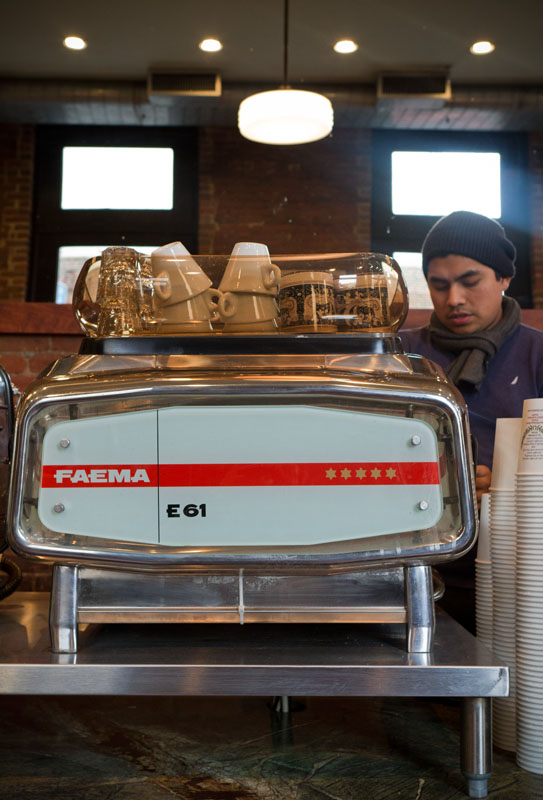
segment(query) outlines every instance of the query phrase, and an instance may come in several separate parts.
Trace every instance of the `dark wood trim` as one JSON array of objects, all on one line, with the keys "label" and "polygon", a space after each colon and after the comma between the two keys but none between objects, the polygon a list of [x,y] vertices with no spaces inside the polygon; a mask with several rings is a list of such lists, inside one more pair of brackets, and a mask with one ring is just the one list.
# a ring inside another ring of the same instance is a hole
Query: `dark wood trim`
[{"label": "dark wood trim", "polygon": [[81,329],[74,316],[71,304],[61,305],[53,303],[29,302],[24,303],[10,302],[2,302],[0,306],[0,334],[63,335],[83,335]]}]

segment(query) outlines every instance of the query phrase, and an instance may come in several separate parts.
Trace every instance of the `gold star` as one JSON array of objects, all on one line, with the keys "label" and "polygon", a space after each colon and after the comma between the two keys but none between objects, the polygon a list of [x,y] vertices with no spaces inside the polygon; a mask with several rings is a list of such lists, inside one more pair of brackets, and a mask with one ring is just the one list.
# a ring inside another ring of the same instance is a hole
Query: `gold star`
[{"label": "gold star", "polygon": [[341,476],[346,480],[351,476],[351,470],[344,468],[341,472]]},{"label": "gold star", "polygon": [[331,468],[326,471],[326,477],[330,480],[331,480],[336,477],[336,471],[333,469]]},{"label": "gold star", "polygon": [[366,470],[361,468],[359,468],[356,472],[356,476],[360,479],[364,478],[366,475]]},{"label": "gold star", "polygon": [[387,477],[390,479],[396,477],[396,470],[393,468],[389,468],[386,472]]},{"label": "gold star", "polygon": [[371,472],[372,477],[375,479],[379,478],[381,475],[381,470],[377,468],[374,468]]}]

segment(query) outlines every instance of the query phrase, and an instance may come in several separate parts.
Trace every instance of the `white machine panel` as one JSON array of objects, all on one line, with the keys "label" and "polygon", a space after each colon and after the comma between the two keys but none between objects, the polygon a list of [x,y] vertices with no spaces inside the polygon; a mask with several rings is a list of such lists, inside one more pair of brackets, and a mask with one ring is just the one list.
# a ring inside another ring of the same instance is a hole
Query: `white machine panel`
[{"label": "white machine panel", "polygon": [[421,420],[315,407],[271,406],[191,406],[82,419],[60,423],[50,428],[44,437],[42,477],[38,506],[39,518],[53,531],[124,541],[182,547],[311,545],[423,529],[436,525],[442,514],[437,437],[431,427]]},{"label": "white machine panel", "polygon": [[161,544],[197,546],[261,546],[310,545],[427,528],[435,525],[443,514],[438,469],[438,444],[434,431],[421,420],[312,407],[270,406],[172,408],[159,410],[159,511]]},{"label": "white machine panel", "polygon": [[38,506],[39,517],[48,528],[57,532],[136,542],[157,543],[159,539],[157,512],[158,497],[157,478],[157,410],[89,418],[59,423],[48,430],[44,438],[42,460],[42,478]]}]

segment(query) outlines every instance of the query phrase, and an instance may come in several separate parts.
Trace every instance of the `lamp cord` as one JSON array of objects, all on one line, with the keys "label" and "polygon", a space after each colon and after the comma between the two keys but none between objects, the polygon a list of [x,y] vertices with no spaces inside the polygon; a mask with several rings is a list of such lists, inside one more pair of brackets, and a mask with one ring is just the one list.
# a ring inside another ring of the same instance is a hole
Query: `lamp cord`
[{"label": "lamp cord", "polygon": [[288,85],[288,50],[289,28],[289,0],[284,0],[284,43],[283,66],[283,85],[286,89]]}]

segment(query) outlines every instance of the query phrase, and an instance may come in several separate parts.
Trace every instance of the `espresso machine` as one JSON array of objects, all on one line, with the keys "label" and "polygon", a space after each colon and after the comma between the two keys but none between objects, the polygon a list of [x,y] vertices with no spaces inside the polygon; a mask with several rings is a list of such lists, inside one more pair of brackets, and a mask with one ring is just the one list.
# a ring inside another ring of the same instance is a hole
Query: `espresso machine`
[{"label": "espresso machine", "polygon": [[86,335],[79,352],[52,363],[28,389],[18,406],[10,489],[9,542],[20,555],[54,563],[49,627],[53,652],[76,653],[79,624],[96,622],[335,623],[406,623],[406,648],[415,654],[431,652],[437,587],[432,567],[463,555],[473,544],[476,533],[474,478],[466,407],[459,393],[434,363],[403,352],[397,332],[407,314],[407,291],[397,262],[384,254],[354,253],[271,257],[264,245],[241,243],[230,256],[192,256],[176,242],[147,257],[126,248],[111,248],[85,263],[74,292],[74,311]]}]

